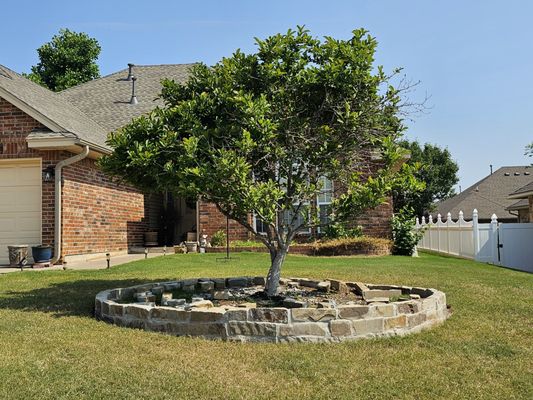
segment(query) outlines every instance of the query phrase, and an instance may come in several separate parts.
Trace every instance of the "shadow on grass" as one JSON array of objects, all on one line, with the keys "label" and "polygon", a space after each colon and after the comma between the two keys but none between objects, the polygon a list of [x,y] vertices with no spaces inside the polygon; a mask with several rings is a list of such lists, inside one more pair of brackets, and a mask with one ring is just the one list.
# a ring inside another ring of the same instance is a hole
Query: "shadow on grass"
[{"label": "shadow on grass", "polygon": [[0,309],[5,309],[52,313],[55,317],[71,316],[94,317],[94,302],[96,294],[101,291],[110,289],[127,287],[146,283],[166,281],[169,279],[152,280],[126,279],[128,280],[82,280],[54,283],[49,286],[34,289],[27,291],[4,291],[0,300]]}]

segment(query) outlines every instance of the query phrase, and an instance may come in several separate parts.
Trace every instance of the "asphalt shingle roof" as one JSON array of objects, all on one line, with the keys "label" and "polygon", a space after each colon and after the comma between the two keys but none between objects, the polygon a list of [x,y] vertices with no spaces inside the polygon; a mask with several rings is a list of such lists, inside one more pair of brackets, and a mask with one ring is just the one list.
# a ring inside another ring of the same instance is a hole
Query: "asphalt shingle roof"
[{"label": "asphalt shingle roof", "polygon": [[453,220],[457,218],[459,211],[463,211],[465,219],[471,219],[474,208],[478,210],[479,219],[490,220],[492,214],[496,214],[500,220],[508,218],[513,218],[506,209],[517,201],[509,198],[509,194],[529,183],[533,180],[533,167],[529,166],[507,166],[500,168],[490,175],[479,181],[460,193],[450,198],[438,203],[436,213],[440,213],[444,219],[449,211],[452,215]]},{"label": "asphalt shingle roof", "polygon": [[69,133],[73,134],[78,138],[95,144],[101,146],[105,146],[105,142],[107,135],[107,131],[100,125],[62,97],[46,88],[35,83],[4,66],[0,65],[0,88],[16,98],[61,128],[46,126],[56,133]]},{"label": "asphalt shingle roof", "polygon": [[528,209],[529,206],[529,202],[527,198],[525,199],[521,199],[515,203],[512,204],[508,207],[506,209],[511,211],[515,210],[524,209]]},{"label": "asphalt shingle roof", "polygon": [[533,179],[530,183],[522,187],[511,193],[509,194],[514,198],[518,198],[517,194],[518,195],[525,195],[529,193],[533,192]]},{"label": "asphalt shingle roof", "polygon": [[133,66],[133,74],[137,79],[135,83],[135,90],[138,104],[134,105],[130,104],[132,89],[132,82],[127,80],[128,72],[127,68],[101,78],[70,88],[58,93],[61,98],[75,105],[109,132],[114,131],[130,122],[134,118],[152,111],[155,107],[163,105],[163,101],[157,98],[161,91],[161,80],[166,78],[180,82],[185,82],[189,75],[189,69],[195,64],[171,64],[167,65]]}]

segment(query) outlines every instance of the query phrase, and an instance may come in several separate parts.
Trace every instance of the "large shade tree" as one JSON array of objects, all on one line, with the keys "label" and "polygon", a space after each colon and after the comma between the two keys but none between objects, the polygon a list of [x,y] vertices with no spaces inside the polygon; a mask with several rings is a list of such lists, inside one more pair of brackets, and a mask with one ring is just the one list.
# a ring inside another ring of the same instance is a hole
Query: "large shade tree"
[{"label": "large shade tree", "polygon": [[[400,116],[402,88],[395,88],[389,83],[398,70],[387,75],[381,67],[373,66],[377,41],[364,30],[355,30],[349,40],[339,40],[329,37],[319,40],[300,28],[257,41],[257,51],[251,55],[238,51],[211,67],[199,63],[192,68],[189,80],[184,85],[168,80],[163,82],[162,97],[166,105],[137,120],[110,136],[108,143],[115,151],[100,162],[106,171],[142,188],[173,190],[183,196],[198,198],[215,203],[222,213],[240,223],[268,248],[271,256],[271,265],[266,281],[266,291],[270,296],[277,292],[281,268],[291,242],[299,232],[323,226],[331,221],[346,221],[384,202],[394,184],[408,184],[413,177],[408,174],[397,174],[398,166],[405,153],[395,143],[404,128]],[[328,211],[328,220],[312,206],[323,189],[325,178],[335,183],[335,199]],[[259,233],[249,216],[253,215],[267,227],[266,234]]]},{"label": "large shade tree", "polygon": [[31,68],[31,73],[26,75],[26,77],[54,91],[60,91],[68,88],[91,80],[100,77],[99,68],[96,62],[100,53],[101,49],[97,40],[82,32],[75,32],[68,29],[61,29],[57,35],[54,35],[51,41],[44,44],[37,49],[39,59],[39,63]]},{"label": "large shade tree", "polygon": [[414,216],[421,216],[434,210],[436,202],[443,200],[455,195],[454,186],[459,182],[458,172],[459,168],[457,162],[454,161],[451,154],[447,148],[442,148],[436,145],[427,143],[423,145],[416,141],[401,140],[398,144],[408,150],[410,155],[409,160],[406,162],[416,168],[415,176],[419,181],[424,183],[424,188],[415,188],[407,186],[399,186],[394,189],[393,193],[394,211],[398,212],[403,209],[409,209]]}]

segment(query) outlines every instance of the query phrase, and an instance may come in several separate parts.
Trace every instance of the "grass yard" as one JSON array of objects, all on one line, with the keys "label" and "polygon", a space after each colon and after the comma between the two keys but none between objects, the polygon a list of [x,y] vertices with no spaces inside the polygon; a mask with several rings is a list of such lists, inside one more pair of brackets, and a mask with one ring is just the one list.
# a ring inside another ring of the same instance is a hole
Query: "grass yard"
[{"label": "grass yard", "polygon": [[533,275],[457,259],[424,254],[418,259],[399,257],[360,258],[317,258],[289,256],[283,272],[284,277],[290,275],[431,287],[445,291],[454,313],[445,324],[430,331],[401,338],[366,340],[336,344],[239,344],[175,337],[112,326],[94,320],[91,315],[94,295],[104,289],[185,277],[215,277],[266,274],[268,263],[267,254],[240,253],[237,260],[226,263],[216,263],[217,254],[169,256],[135,262],[109,270],[89,271],[62,271],[15,273],[0,276],[0,399],[256,399],[533,399]]}]

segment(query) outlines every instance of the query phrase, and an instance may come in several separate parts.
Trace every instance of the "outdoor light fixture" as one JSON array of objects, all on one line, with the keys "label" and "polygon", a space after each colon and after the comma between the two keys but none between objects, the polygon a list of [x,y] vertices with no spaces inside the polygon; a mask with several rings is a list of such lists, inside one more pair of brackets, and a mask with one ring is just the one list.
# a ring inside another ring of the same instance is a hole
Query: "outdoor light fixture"
[{"label": "outdoor light fixture", "polygon": [[148,257],[148,248],[145,248],[144,251],[145,259],[149,258]]},{"label": "outdoor light fixture", "polygon": [[111,257],[109,252],[107,253],[106,253],[107,269],[111,268],[110,267],[110,261]]},{"label": "outdoor light fixture", "polygon": [[42,178],[43,182],[50,182],[54,180],[55,175],[55,171],[53,166],[49,166],[42,170]]}]

